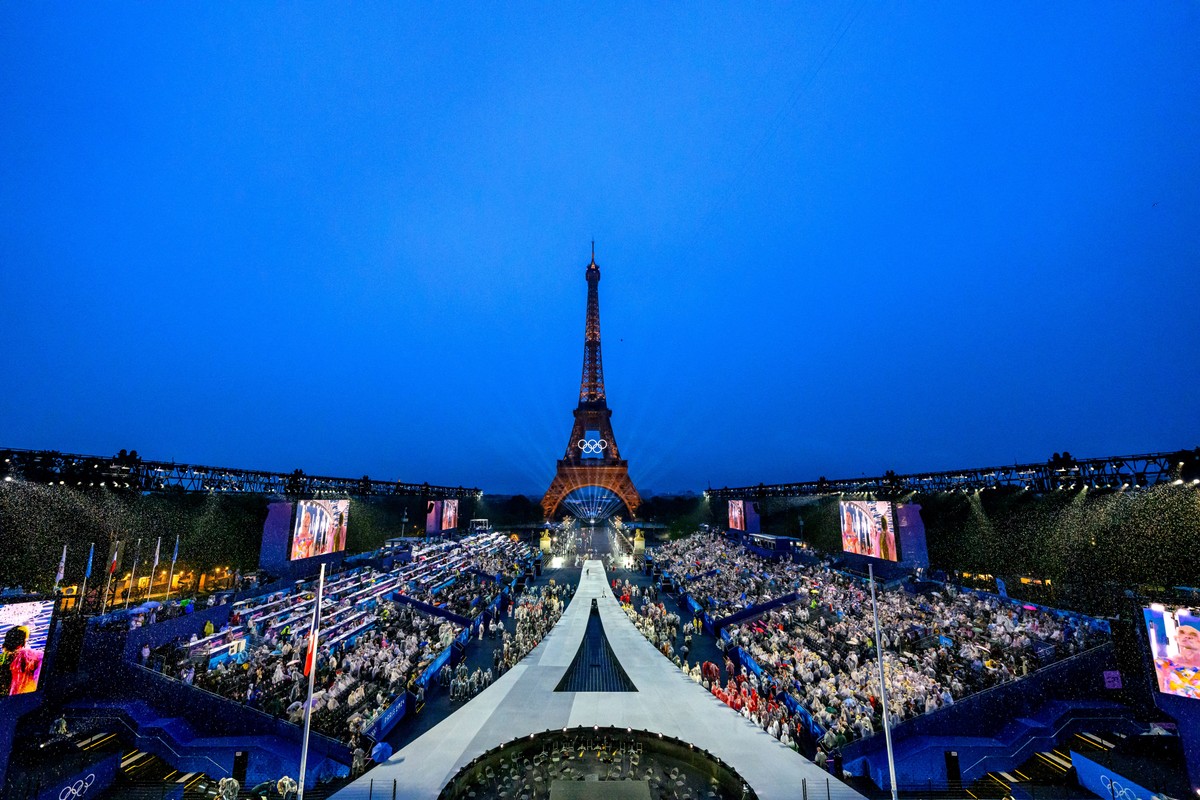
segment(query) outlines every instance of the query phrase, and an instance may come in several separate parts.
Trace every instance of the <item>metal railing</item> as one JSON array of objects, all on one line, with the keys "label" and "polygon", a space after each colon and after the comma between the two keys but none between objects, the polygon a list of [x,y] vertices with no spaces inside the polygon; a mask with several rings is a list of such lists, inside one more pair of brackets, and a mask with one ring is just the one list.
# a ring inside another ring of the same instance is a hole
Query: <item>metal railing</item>
[{"label": "metal railing", "polygon": [[125,727],[134,738],[135,743],[145,740],[157,741],[176,758],[181,760],[186,757],[203,759],[213,765],[222,775],[227,776],[231,774],[229,770],[207,756],[200,755],[190,756],[185,756],[177,751],[171,744],[161,737],[156,735],[142,733],[119,716],[103,714],[72,714],[69,718],[81,720],[105,720],[118,722]]},{"label": "metal railing", "polygon": [[[302,730],[300,726],[287,720],[272,715],[262,710],[244,704],[238,701],[194,684],[189,684],[164,672],[157,671],[136,663],[129,663],[128,666],[141,670],[158,679],[169,681],[186,689],[201,692],[223,702],[233,704],[242,710],[256,714],[273,723],[281,723]],[[345,744],[319,731],[313,730],[311,734],[311,738],[323,740],[326,744],[335,748],[346,748]]]}]

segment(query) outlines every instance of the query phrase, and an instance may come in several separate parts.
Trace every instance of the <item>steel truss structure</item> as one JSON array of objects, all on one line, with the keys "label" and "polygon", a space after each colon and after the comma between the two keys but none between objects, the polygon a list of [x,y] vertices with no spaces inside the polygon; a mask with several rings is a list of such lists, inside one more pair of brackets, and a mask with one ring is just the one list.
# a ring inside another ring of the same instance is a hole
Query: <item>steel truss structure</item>
[{"label": "steel truss structure", "polygon": [[[557,460],[556,473],[541,502],[546,520],[552,519],[561,504],[573,505],[576,513],[586,512],[598,519],[612,512],[622,502],[633,516],[642,501],[629,475],[627,461],[621,458],[611,423],[612,410],[607,407],[602,366],[598,290],[600,271],[595,261],[593,242],[592,259],[584,272],[588,288],[585,324],[584,358],[578,405],[574,412],[574,421],[563,459]],[[616,503],[600,502],[593,506],[601,489],[618,498]]]},{"label": "steel truss structure", "polygon": [[172,491],[218,493],[231,492],[286,496],[315,496],[324,494],[364,496],[414,496],[436,499],[479,497],[482,493],[476,488],[435,486],[425,483],[390,482],[361,478],[345,478],[307,475],[301,470],[283,473],[144,460],[133,453],[122,452],[112,457],[61,453],[54,451],[8,449],[0,451],[0,474],[6,480],[18,479],[49,485],[60,485],[76,488],[101,487],[139,492],[168,492]]},{"label": "steel truss structure", "polygon": [[844,493],[866,493],[892,495],[982,490],[992,488],[1021,488],[1040,493],[1062,489],[1141,488],[1167,483],[1200,483],[1200,448],[1190,451],[1077,459],[1065,454],[1044,463],[1036,463],[900,475],[889,472],[877,477],[829,480],[823,477],[815,481],[714,489],[706,491],[709,498],[722,499],[782,497]]}]

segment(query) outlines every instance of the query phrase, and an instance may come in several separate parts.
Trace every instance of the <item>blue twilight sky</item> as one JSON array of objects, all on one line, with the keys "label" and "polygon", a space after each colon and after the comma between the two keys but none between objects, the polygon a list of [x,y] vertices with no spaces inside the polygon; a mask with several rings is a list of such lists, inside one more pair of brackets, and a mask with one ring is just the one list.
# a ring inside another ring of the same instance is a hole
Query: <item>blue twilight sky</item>
[{"label": "blue twilight sky", "polygon": [[1193,2],[744,4],[521,4],[11,3],[0,14],[0,445],[107,454],[130,447],[151,458],[542,493],[567,442],[580,374],[589,240],[597,239],[606,378],[616,437],[643,492],[1042,460],[1064,448],[1079,456],[1136,453],[1200,445],[1200,4]]}]

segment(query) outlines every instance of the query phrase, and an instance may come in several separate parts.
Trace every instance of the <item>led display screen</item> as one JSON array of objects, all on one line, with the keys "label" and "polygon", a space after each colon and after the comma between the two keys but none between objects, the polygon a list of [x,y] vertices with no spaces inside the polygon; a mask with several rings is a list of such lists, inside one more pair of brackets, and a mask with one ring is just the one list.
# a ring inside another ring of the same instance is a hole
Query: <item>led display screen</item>
[{"label": "led display screen", "polygon": [[895,520],[897,524],[899,553],[903,563],[915,567],[929,567],[929,561],[925,529],[921,513],[921,505],[909,503],[896,503],[894,510]]},{"label": "led display screen", "polygon": [[761,519],[759,513],[759,503],[756,501],[746,500],[744,503],[744,513],[745,531],[752,534],[761,533]]},{"label": "led display screen", "polygon": [[729,528],[733,530],[745,531],[744,500],[728,500],[728,508]]},{"label": "led display screen", "polygon": [[349,512],[349,499],[336,500],[303,500],[297,502],[290,555],[292,561],[343,551],[345,547]]},{"label": "led display screen", "polygon": [[441,530],[441,524],[443,505],[443,501],[427,501],[426,535],[433,535],[439,534]]},{"label": "led display screen", "polygon": [[0,606],[0,697],[35,692],[38,688],[54,604],[53,599],[36,601],[9,603]]},{"label": "led display screen", "polygon": [[1170,609],[1158,604],[1154,604],[1143,610],[1159,691],[1169,694],[1195,699],[1200,698],[1200,615],[1188,608]]},{"label": "led display screen", "polygon": [[456,498],[443,501],[442,523],[441,526],[442,530],[450,530],[458,527],[458,506],[459,502]]},{"label": "led display screen", "polygon": [[259,565],[270,571],[277,571],[289,561],[294,504],[290,502],[278,501],[269,504],[267,517],[264,523]]},{"label": "led display screen", "polygon": [[895,526],[890,502],[867,500],[844,500],[839,502],[839,511],[843,551],[893,561],[898,560],[895,536]]}]

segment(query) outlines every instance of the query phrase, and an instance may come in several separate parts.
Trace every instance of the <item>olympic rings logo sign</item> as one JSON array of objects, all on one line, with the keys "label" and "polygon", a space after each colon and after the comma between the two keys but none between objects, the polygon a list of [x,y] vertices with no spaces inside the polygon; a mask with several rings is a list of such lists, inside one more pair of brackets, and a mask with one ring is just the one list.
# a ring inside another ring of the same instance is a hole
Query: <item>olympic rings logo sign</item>
[{"label": "olympic rings logo sign", "polygon": [[84,797],[96,779],[95,773],[91,773],[87,777],[66,786],[60,791],[59,800],[78,800]]},{"label": "olympic rings logo sign", "polygon": [[1109,792],[1110,796],[1115,800],[1140,800],[1132,789],[1123,786],[1119,783],[1113,780],[1107,775],[1101,775],[1100,781],[1104,789]]},{"label": "olympic rings logo sign", "polygon": [[600,439],[579,439],[576,446],[585,454],[593,453],[600,454],[609,447],[606,440]]}]

